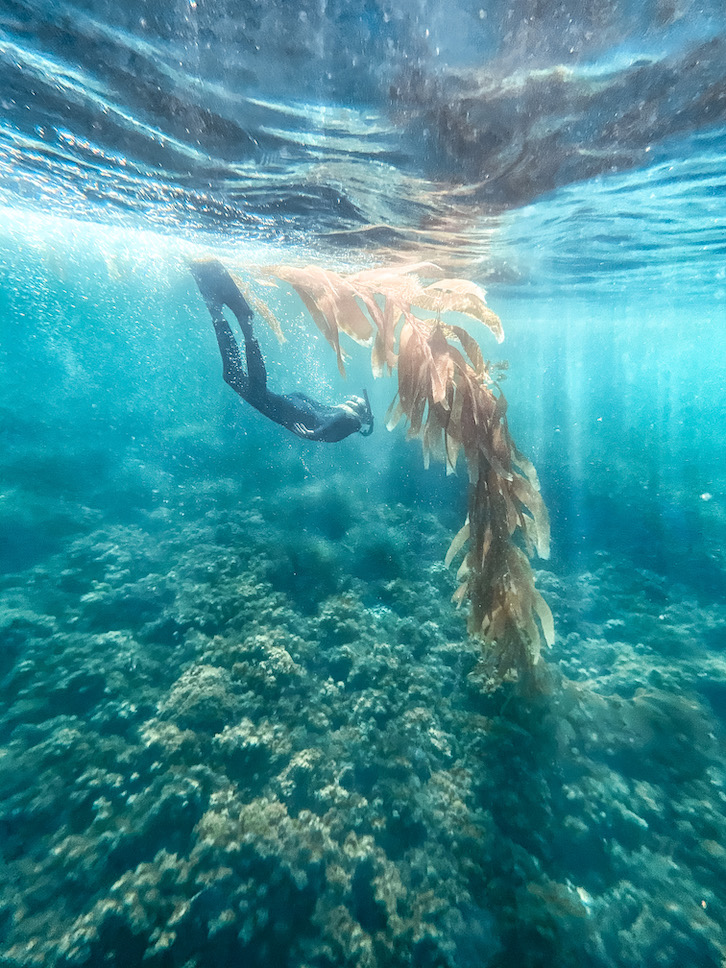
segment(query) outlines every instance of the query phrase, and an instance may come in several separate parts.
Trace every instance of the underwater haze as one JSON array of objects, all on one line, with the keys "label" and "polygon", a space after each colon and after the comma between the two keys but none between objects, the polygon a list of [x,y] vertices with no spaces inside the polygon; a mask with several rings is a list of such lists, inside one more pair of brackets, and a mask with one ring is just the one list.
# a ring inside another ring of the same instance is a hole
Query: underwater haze
[{"label": "underwater haze", "polygon": [[[0,968],[681,968],[724,968],[726,948],[726,14],[722,0],[564,1],[304,0],[125,0],[0,0]],[[556,627],[539,693],[488,680],[481,661],[490,645],[467,633],[467,604],[456,608],[457,571],[443,560],[467,512],[468,472],[421,461],[421,443],[385,426],[397,376],[373,378],[367,350],[346,337],[347,377],[295,291],[265,274],[266,266],[311,264],[342,273],[417,261],[485,287],[506,339],[459,315],[489,361],[505,361],[509,426],[520,450],[534,462],[551,522],[551,557],[531,562]],[[376,428],[333,444],[302,440],[262,416],[225,385],[213,326],[188,264],[217,257],[280,322],[282,343],[258,312],[254,321],[272,389],[336,403],[368,390]]]}]

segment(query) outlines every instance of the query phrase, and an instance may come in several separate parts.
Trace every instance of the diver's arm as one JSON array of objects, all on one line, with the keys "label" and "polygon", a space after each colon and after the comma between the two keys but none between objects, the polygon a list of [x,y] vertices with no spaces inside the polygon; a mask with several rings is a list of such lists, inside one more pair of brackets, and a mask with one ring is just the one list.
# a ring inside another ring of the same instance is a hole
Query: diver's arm
[{"label": "diver's arm", "polygon": [[320,421],[313,429],[300,422],[286,424],[287,428],[304,440],[334,443],[360,431],[362,426],[361,421],[348,411],[341,408],[339,412],[328,418]]}]

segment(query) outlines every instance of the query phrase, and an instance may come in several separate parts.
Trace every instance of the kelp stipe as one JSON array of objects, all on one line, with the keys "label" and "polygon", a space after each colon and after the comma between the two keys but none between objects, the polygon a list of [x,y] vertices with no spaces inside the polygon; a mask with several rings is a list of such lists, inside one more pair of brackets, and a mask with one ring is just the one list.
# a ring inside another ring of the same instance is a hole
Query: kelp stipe
[{"label": "kelp stipe", "polygon": [[[440,268],[428,262],[343,275],[316,267],[273,266],[266,273],[293,286],[334,351],[341,374],[346,374],[340,332],[371,348],[372,371],[377,376],[397,370],[399,388],[387,414],[387,427],[392,430],[402,418],[409,422],[408,438],[421,438],[425,466],[432,456],[443,461],[449,473],[454,471],[459,453],[463,451],[469,474],[468,517],[445,556],[447,566],[467,547],[457,575],[460,583],[453,600],[470,602],[468,629],[486,644],[485,656],[494,662],[490,684],[514,677],[531,689],[542,681],[541,643],[552,644],[555,635],[551,611],[536,587],[529,559],[535,552],[542,558],[549,557],[549,520],[534,466],[519,452],[509,432],[504,394],[477,342],[466,329],[442,321],[441,313],[458,312],[484,323],[500,343],[504,337],[501,321],[486,305],[484,291],[471,281],[453,279],[430,280],[442,275]],[[414,310],[434,312],[433,318],[424,318]]]}]

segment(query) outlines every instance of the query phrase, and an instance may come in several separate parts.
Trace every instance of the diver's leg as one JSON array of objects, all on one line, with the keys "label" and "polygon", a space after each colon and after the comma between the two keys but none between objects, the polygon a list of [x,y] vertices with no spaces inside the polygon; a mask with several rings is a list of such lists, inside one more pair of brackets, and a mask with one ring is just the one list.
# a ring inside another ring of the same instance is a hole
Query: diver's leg
[{"label": "diver's leg", "polygon": [[267,376],[265,364],[257,339],[254,335],[250,321],[238,317],[244,338],[247,367],[247,377],[250,395],[256,394],[261,395],[266,394]]},{"label": "diver's leg", "polygon": [[213,307],[221,308],[222,305],[228,305],[243,327],[243,320],[251,319],[253,312],[229,273],[219,261],[214,259],[193,260],[190,264],[190,270],[199,288],[201,293],[211,312]]},{"label": "diver's leg", "polygon": [[248,394],[248,379],[243,370],[239,348],[234,338],[230,327],[221,310],[214,310],[210,310],[223,365],[223,380],[244,399]]},{"label": "diver's leg", "polygon": [[[244,379],[246,393],[261,395],[266,394],[267,375],[263,357],[258,343],[254,335],[251,323],[253,312],[231,276],[217,259],[192,261],[190,269],[212,316],[223,360],[231,362],[231,353],[236,352],[237,371]],[[243,375],[239,352],[222,312],[223,305],[228,306],[237,318],[244,337],[247,368],[247,375]],[[230,368],[230,374],[234,375],[234,369]],[[225,363],[225,374],[229,364]]]}]

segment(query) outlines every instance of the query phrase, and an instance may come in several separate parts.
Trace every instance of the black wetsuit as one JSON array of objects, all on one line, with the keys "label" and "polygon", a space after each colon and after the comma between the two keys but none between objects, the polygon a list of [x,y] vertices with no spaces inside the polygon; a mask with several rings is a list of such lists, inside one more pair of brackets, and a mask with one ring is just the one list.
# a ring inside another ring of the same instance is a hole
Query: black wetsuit
[{"label": "black wetsuit", "polygon": [[[304,439],[329,442],[337,442],[356,432],[366,435],[372,431],[373,421],[367,401],[357,405],[344,404],[335,406],[323,404],[301,393],[277,394],[267,389],[267,373],[259,345],[253,333],[251,322],[253,312],[226,269],[216,260],[199,260],[191,263],[190,268],[211,315],[223,363],[223,379],[243,399],[264,415]],[[233,312],[239,323],[244,337],[247,372],[243,369],[239,348],[222,310],[225,305]]]}]

